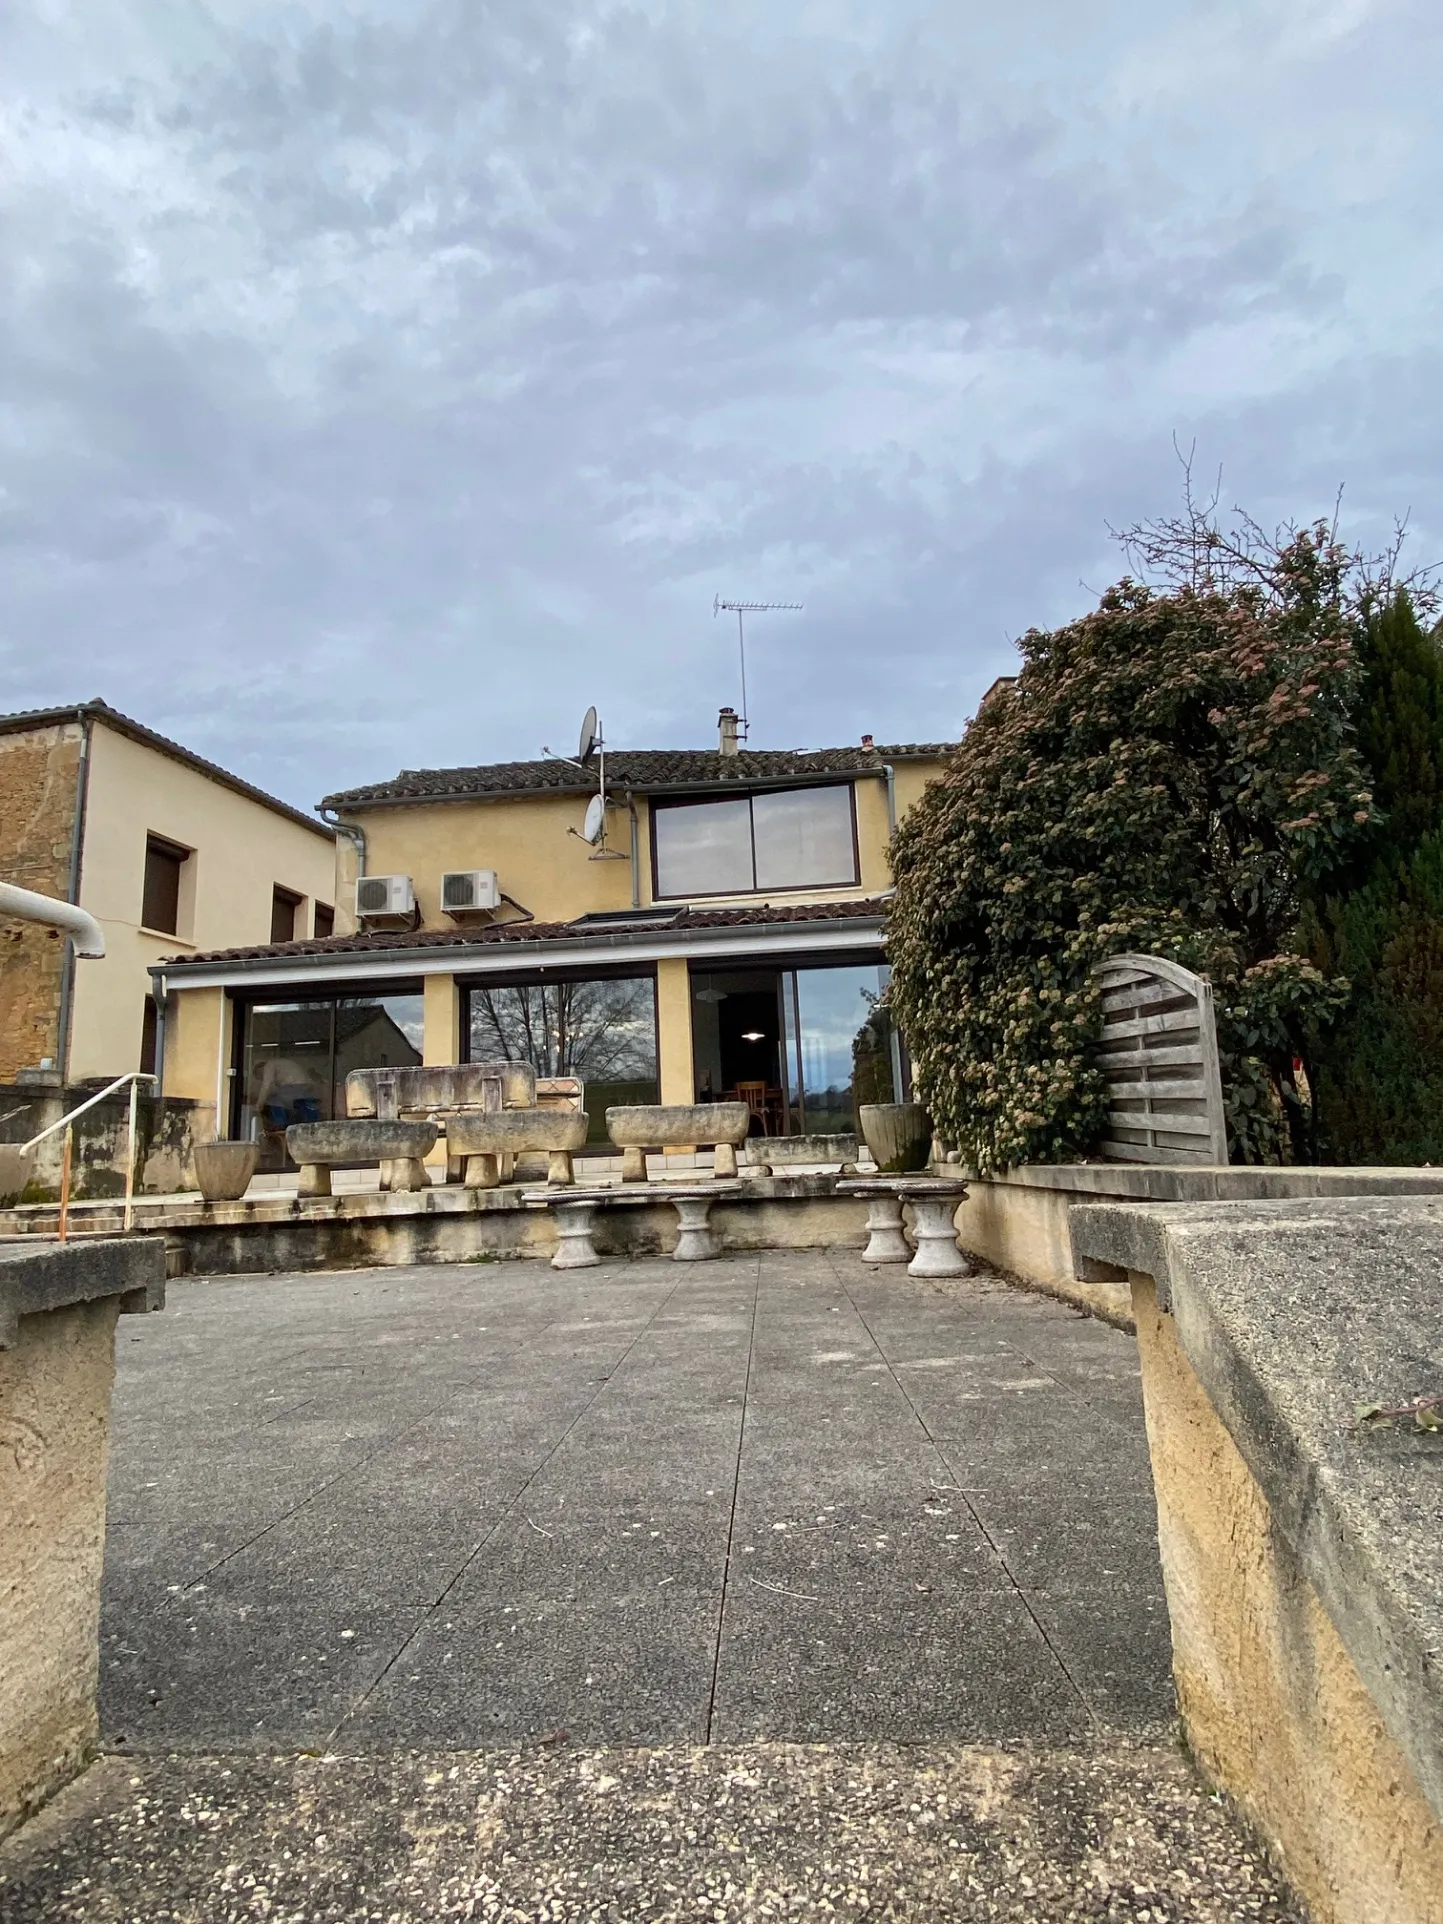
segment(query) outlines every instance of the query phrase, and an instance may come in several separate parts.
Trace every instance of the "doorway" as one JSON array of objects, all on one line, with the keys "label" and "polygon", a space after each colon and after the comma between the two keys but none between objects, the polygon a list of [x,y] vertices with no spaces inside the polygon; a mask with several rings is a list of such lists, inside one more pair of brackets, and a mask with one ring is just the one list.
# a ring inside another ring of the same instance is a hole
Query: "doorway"
[{"label": "doorway", "polygon": [[898,1099],[906,1080],[900,1041],[881,1000],[889,974],[885,964],[692,971],[692,1024],[695,1092],[697,1101],[743,1100],[749,1103],[752,1135],[836,1134],[854,1131],[859,1104]]}]

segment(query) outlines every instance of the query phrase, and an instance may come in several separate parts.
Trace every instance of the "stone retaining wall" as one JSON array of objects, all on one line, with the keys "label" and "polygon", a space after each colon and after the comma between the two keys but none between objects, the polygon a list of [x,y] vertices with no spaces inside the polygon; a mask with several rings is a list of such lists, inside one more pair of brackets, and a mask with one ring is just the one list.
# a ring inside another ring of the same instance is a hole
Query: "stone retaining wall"
[{"label": "stone retaining wall", "polygon": [[115,1323],[121,1308],[158,1307],[164,1298],[162,1253],[157,1244],[132,1243],[0,1252],[0,1837],[86,1764],[97,1740],[98,1630]]},{"label": "stone retaining wall", "polygon": [[1275,1850],[1317,1924],[1436,1924],[1443,1915],[1443,1574],[1443,1438],[1405,1430],[1360,1432],[1351,1421],[1356,1404],[1443,1388],[1443,1304],[1435,1282],[1443,1261],[1443,1200],[1311,1202],[1084,1208],[1072,1221],[1076,1248],[1128,1272],[1137,1328],[1179,1703],[1189,1742],[1205,1773],[1232,1796]]}]

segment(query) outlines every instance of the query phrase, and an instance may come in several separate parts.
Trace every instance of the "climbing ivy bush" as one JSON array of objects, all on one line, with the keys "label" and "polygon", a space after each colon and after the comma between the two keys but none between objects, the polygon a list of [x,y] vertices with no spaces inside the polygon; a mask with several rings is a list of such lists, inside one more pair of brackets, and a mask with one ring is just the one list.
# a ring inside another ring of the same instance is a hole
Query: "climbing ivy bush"
[{"label": "climbing ivy bush", "polygon": [[1106,1112],[1104,1082],[1089,1063],[1102,1021],[1092,970],[1105,956],[1134,950],[1171,957],[1214,983],[1232,1155],[1246,1161],[1286,1159],[1299,1100],[1291,1066],[1347,993],[1295,948],[1301,886],[1329,869],[1372,816],[1369,782],[1351,737],[1360,595],[1352,559],[1321,525],[1290,534],[1256,565],[1231,573],[1208,568],[1163,589],[1125,578],[1084,619],[1021,639],[1021,671],[986,699],[953,760],[899,829],[892,848],[897,891],[889,917],[890,999],[913,1056],[917,1088],[939,1128],[981,1172],[1083,1155],[1096,1140]]}]

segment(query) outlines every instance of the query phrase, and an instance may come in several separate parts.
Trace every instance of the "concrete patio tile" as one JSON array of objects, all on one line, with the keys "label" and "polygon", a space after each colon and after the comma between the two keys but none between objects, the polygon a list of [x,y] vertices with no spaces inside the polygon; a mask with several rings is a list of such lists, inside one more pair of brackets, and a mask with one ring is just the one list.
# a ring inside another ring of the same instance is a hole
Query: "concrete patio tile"
[{"label": "concrete patio tile", "polygon": [[785,1584],[786,1595],[749,1576],[729,1587],[712,1732],[714,1741],[846,1741],[864,1737],[910,1743],[945,1739],[1067,1743],[1089,1729],[1088,1713],[1015,1592],[973,1590],[904,1597],[894,1591],[838,1597]]},{"label": "concrete patio tile", "polygon": [[394,1746],[528,1744],[560,1731],[577,1743],[601,1741],[637,1744],[702,1741],[707,1729],[718,1599],[674,1586],[637,1588],[604,1601],[522,1593],[471,1598],[433,1611],[366,1701],[347,1718],[335,1740],[346,1749]]},{"label": "concrete patio tile", "polygon": [[971,1498],[980,1520],[1001,1553],[1013,1580],[1024,1589],[1041,1589],[1059,1593],[1095,1588],[1106,1582],[1145,1587],[1161,1594],[1161,1574],[1156,1527],[1156,1510],[1150,1493],[1122,1488],[1104,1495],[1063,1488],[1048,1495],[1021,1495],[1010,1489],[987,1490]]},{"label": "concrete patio tile", "polygon": [[1171,1674],[1171,1637],[1166,1603],[1155,1586],[1123,1583],[1058,1592],[1027,1590],[1026,1601],[1040,1622],[1046,1636],[1102,1727],[1126,1731],[1165,1730],[1175,1721],[1176,1707]]},{"label": "concrete patio tile", "polygon": [[944,1594],[963,1589],[1000,1589],[1008,1584],[1006,1569],[965,1507],[912,1503],[905,1506],[870,1503],[839,1504],[818,1513],[782,1514],[770,1503],[749,1513],[739,1509],[732,1537],[732,1580],[765,1580],[842,1597],[865,1593],[876,1607],[885,1609],[893,1596],[907,1603],[916,1594]]},{"label": "concrete patio tile", "polygon": [[219,1745],[240,1748],[320,1747],[350,1706],[360,1700],[401,1648],[415,1626],[416,1610],[378,1607],[349,1592],[292,1589],[281,1595],[220,1581],[103,1628],[99,1697],[107,1746],[150,1751]]}]

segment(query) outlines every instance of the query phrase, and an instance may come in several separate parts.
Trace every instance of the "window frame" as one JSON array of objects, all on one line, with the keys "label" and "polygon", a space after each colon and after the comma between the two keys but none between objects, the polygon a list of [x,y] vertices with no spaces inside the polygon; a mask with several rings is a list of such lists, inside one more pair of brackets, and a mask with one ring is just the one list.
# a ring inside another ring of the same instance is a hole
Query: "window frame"
[{"label": "window frame", "polygon": [[[737,793],[712,791],[696,794],[650,798],[649,825],[652,898],[656,903],[735,898],[742,895],[783,894],[817,891],[853,889],[861,887],[860,854],[855,780],[844,779],[747,788]],[[852,873],[849,879],[837,882],[800,882],[760,886],[756,881],[757,863],[754,801],[759,796],[799,793],[840,789],[847,791],[851,837]],[[710,805],[743,800],[748,804],[752,883],[750,889],[689,890],[679,894],[663,894],[660,885],[657,818],[669,809]]]},{"label": "window frame", "polygon": [[[296,932],[298,913],[306,900],[305,896],[279,883],[272,883],[270,946],[275,946],[282,942],[292,942],[305,939],[304,935],[298,936]],[[287,905],[290,912],[290,935],[278,938],[275,932],[277,909],[283,904]]]},{"label": "window frame", "polygon": [[[185,892],[186,866],[192,859],[194,851],[158,833],[147,830],[142,873],[142,898],[137,925],[143,930],[159,936],[187,940],[182,931]],[[154,905],[150,895],[151,861],[153,854],[175,865],[175,907],[174,926],[167,928],[147,917],[147,909]]]}]

